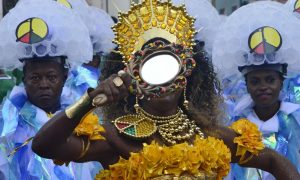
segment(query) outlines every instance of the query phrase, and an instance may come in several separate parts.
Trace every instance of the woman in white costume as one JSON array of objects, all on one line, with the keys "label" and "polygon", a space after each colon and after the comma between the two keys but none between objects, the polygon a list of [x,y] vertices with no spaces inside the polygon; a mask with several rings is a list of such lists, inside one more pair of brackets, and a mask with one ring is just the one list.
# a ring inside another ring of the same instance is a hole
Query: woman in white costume
[{"label": "woman in white costume", "polygon": [[[289,159],[299,169],[300,125],[300,105],[282,101],[281,90],[283,86],[284,77],[290,73],[299,72],[300,53],[299,48],[300,36],[298,30],[300,27],[300,22],[293,16],[284,10],[282,6],[274,2],[258,2],[243,7],[234,12],[227,20],[220,30],[213,45],[213,63],[218,69],[219,76],[223,78],[235,76],[236,73],[244,76],[248,93],[243,96],[235,105],[232,117],[232,121],[241,118],[246,118],[257,125],[263,134],[264,140],[264,144],[268,147],[273,149]],[[233,175],[235,179],[275,179],[271,174],[254,169],[250,169],[244,170],[235,165],[233,168]]]}]

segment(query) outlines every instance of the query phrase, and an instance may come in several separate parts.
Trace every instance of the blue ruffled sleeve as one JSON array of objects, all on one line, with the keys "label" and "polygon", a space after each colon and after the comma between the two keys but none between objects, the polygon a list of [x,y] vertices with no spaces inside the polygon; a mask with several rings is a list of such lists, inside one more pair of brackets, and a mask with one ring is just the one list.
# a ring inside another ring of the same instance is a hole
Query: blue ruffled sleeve
[{"label": "blue ruffled sleeve", "polygon": [[100,75],[100,73],[98,69],[90,66],[80,66],[75,69],[71,70],[71,74],[68,79],[66,85],[70,87],[71,87],[72,90],[74,90],[80,95],[84,94],[85,91],[90,87],[94,88],[97,87],[98,79]]},{"label": "blue ruffled sleeve", "polygon": [[289,116],[293,116],[289,119],[286,118],[288,117],[283,117],[285,118],[284,120],[289,122],[286,123],[288,127],[285,127],[289,129],[289,133],[288,135],[290,139],[289,140],[288,146],[287,157],[297,168],[297,169],[300,174],[300,110],[298,110],[294,112]]}]

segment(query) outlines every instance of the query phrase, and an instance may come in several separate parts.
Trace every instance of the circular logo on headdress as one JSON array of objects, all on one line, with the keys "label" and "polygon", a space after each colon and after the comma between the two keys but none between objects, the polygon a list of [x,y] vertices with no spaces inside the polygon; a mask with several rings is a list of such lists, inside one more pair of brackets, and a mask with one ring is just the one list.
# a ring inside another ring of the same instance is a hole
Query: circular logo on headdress
[{"label": "circular logo on headdress", "polygon": [[261,55],[265,54],[269,54],[277,51],[281,47],[282,43],[282,39],[280,34],[275,28],[267,26],[265,26],[257,29],[251,33],[248,40],[248,44],[250,49],[250,52],[253,53],[253,52]]},{"label": "circular logo on headdress", "polygon": [[49,32],[48,30],[48,26],[45,21],[39,18],[30,18],[22,22],[17,26],[16,33],[17,41],[19,41],[28,44],[34,44],[43,41],[47,36]]},{"label": "circular logo on headdress", "polygon": [[63,5],[68,8],[72,9],[72,6],[69,1],[68,3],[68,0],[56,0],[57,2]]},{"label": "circular logo on headdress", "polygon": [[294,12],[300,13],[300,0],[296,0],[294,6]]}]

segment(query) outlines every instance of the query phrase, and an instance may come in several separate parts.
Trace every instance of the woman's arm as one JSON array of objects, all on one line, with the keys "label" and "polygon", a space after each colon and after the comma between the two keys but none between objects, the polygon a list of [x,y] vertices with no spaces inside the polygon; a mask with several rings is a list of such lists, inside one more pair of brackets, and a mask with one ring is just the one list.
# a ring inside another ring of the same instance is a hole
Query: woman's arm
[{"label": "woman's arm", "polygon": [[278,180],[293,180],[300,179],[300,176],[295,167],[290,161],[273,150],[268,148],[266,148],[260,152],[258,156],[254,156],[251,160],[244,164],[239,165],[245,167],[251,167],[261,169],[265,171],[269,172]]},{"label": "woman's arm", "polygon": [[[300,179],[300,176],[296,169],[291,162],[284,157],[280,155],[275,151],[268,148],[265,148],[259,152],[257,156],[255,155],[248,161],[240,165],[244,167],[249,167],[261,169],[270,173],[273,174],[276,179],[281,180],[291,180]],[[237,144],[233,142],[234,140],[238,135],[232,130],[226,127],[217,127],[219,128],[214,128],[214,130],[207,131],[208,135],[216,137],[222,139],[226,145],[230,148],[232,156],[232,163],[239,163],[241,158],[240,156],[236,156],[237,148]],[[251,156],[251,154],[247,152],[246,156],[247,158]]]},{"label": "woman's arm", "polygon": [[[83,96],[83,100],[79,106],[81,108],[73,108],[74,111],[70,111],[66,113],[66,111],[61,112],[48,121],[39,131],[36,135],[33,141],[32,146],[33,151],[39,155],[46,158],[54,159],[58,159],[64,161],[90,161],[94,160],[98,161],[105,160],[106,157],[114,154],[118,156],[112,149],[109,143],[105,141],[91,141],[89,149],[86,153],[86,155],[79,159],[84,148],[83,144],[87,145],[88,141],[84,138],[73,135],[74,130],[84,115],[94,108],[91,101],[95,97],[99,94],[104,94],[107,96],[107,100],[105,104],[116,102],[120,99],[128,95],[128,91],[124,83],[123,85],[117,87],[113,81],[118,75],[112,75],[111,77],[104,81],[94,90],[89,91],[89,93]],[[128,82],[129,75],[122,77],[124,82]]]}]

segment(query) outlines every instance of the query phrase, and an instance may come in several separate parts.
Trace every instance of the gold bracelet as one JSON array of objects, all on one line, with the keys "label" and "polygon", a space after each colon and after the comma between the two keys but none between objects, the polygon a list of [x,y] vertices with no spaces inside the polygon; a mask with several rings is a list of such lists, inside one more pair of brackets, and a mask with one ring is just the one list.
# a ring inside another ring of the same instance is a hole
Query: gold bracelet
[{"label": "gold bracelet", "polygon": [[241,165],[246,163],[252,159],[254,155],[253,154],[249,155],[250,156],[246,158],[246,154],[245,154],[241,156],[239,162],[237,163]]},{"label": "gold bracelet", "polygon": [[91,100],[87,92],[85,92],[83,96],[76,102],[72,105],[68,106],[65,111],[66,116],[70,119],[71,119],[77,116],[78,115],[80,115],[82,111],[82,109],[86,108],[91,105]]},{"label": "gold bracelet", "polygon": [[85,154],[86,156],[86,154],[90,147],[90,140],[88,136],[87,140],[87,144],[85,147],[84,139],[83,138],[85,137],[82,137],[82,145],[83,145],[81,154],[80,155],[77,159],[81,159]]}]

